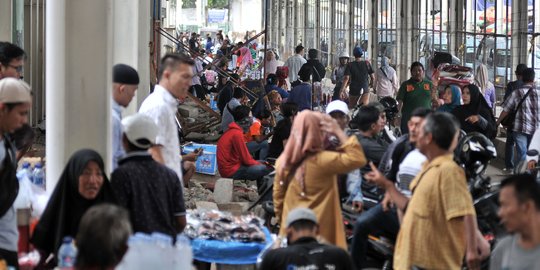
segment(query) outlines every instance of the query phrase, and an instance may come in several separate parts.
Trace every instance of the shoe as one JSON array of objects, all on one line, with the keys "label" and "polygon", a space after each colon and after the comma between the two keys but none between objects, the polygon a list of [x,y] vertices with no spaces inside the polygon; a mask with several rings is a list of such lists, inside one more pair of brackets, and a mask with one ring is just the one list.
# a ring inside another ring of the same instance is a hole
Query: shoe
[{"label": "shoe", "polygon": [[503,172],[509,174],[509,173],[513,173],[514,169],[515,168],[503,168]]}]

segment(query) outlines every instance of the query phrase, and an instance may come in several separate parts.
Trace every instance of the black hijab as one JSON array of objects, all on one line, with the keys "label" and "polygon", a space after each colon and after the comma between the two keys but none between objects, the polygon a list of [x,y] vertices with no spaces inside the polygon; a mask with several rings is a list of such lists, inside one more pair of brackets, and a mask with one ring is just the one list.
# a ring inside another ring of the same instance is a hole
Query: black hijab
[{"label": "black hijab", "polygon": [[104,171],[104,164],[100,155],[93,150],[88,149],[84,149],[76,152],[72,155],[65,168],[50,198],[46,208],[37,225],[33,234],[31,241],[39,250],[44,251],[47,255],[51,253],[55,253],[62,243],[63,237],[68,236],[76,237],[80,220],[87,209],[96,204],[107,202],[115,202],[109,180],[104,173],[103,174],[103,184],[96,198],[92,200],[88,200],[82,197],[78,191],[79,177],[83,172],[89,162],[93,161],[97,163],[102,172]]},{"label": "black hijab", "polygon": [[[463,129],[466,133],[473,132],[478,132],[482,133],[488,137],[488,138],[493,139],[496,135],[495,119],[492,110],[487,103],[485,99],[476,85],[470,84],[464,87],[468,89],[470,94],[470,100],[469,104],[466,104],[456,107],[452,112],[460,122],[462,131]],[[486,119],[488,123],[486,129],[481,129],[478,124],[473,124],[464,120],[473,115],[479,115]]]}]

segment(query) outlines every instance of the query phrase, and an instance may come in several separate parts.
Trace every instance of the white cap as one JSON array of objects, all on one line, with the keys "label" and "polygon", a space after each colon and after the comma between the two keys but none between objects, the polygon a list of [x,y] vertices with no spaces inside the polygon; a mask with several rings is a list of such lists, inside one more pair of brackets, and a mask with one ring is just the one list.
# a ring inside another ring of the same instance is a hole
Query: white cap
[{"label": "white cap", "polygon": [[[133,115],[127,117],[122,120],[123,130],[129,142],[136,146],[140,148],[147,149],[151,147],[155,143],[158,132],[158,127],[153,120],[149,117],[143,114],[138,114]],[[141,142],[143,139],[149,142]]]},{"label": "white cap", "polygon": [[25,82],[21,80],[8,77],[10,78],[5,78],[0,80],[0,102],[5,103],[31,102],[32,100],[31,91],[31,87]]},{"label": "white cap", "polygon": [[332,112],[337,111],[343,112],[344,114],[348,115],[349,112],[348,105],[344,102],[340,100],[337,100],[330,102],[326,108],[326,113],[329,114]]}]

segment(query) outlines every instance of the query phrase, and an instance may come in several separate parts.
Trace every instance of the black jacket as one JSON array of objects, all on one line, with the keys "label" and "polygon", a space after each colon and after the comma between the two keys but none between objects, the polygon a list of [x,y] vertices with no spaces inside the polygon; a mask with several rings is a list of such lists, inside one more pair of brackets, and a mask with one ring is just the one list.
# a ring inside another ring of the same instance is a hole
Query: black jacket
[{"label": "black jacket", "polygon": [[316,241],[316,239],[309,237],[305,237],[299,239],[288,247],[271,250],[266,254],[264,255],[260,270],[276,270],[299,269],[325,269],[346,270],[350,270],[354,269],[351,258],[348,253],[344,250],[335,246],[321,244]]}]

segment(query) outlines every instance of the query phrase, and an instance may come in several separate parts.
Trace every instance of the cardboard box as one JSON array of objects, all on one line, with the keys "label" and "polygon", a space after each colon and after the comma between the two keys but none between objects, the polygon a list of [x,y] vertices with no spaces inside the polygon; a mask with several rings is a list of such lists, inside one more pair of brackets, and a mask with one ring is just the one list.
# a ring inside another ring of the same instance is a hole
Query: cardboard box
[{"label": "cardboard box", "polygon": [[217,146],[209,144],[198,144],[194,143],[183,147],[183,152],[190,153],[199,148],[203,148],[203,155],[199,156],[196,162],[196,172],[199,173],[211,175],[216,175],[217,171],[217,155],[216,157],[217,150]]}]

